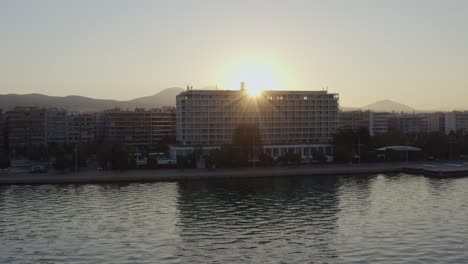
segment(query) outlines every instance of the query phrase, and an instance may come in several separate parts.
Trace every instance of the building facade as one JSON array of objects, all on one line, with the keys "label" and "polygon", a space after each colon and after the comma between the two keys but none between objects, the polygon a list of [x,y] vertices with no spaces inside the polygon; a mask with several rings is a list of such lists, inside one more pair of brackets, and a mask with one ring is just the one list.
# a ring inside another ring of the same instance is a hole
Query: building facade
[{"label": "building facade", "polygon": [[370,130],[370,135],[375,136],[373,135],[385,133],[389,131],[389,119],[393,117],[397,114],[385,112],[371,112],[370,117],[370,125],[369,132]]},{"label": "building facade", "polygon": [[433,112],[435,113],[430,113],[426,114],[428,118],[428,128],[429,132],[440,132],[444,133],[445,131],[445,113],[441,112]]},{"label": "building facade", "polygon": [[92,113],[68,113],[66,123],[67,121],[66,137],[67,135],[67,143],[92,143],[96,142],[96,114]]},{"label": "building facade", "polygon": [[445,133],[448,134],[452,132],[456,132],[461,131],[464,133],[468,133],[468,111],[452,111],[454,112],[449,112],[445,114]]},{"label": "building facade", "polygon": [[231,143],[234,130],[241,125],[250,124],[258,127],[264,150],[274,156],[279,156],[288,151],[293,151],[304,157],[317,150],[331,155],[331,141],[338,124],[338,95],[329,93],[325,91],[263,91],[259,96],[251,96],[244,90],[193,90],[189,89],[176,97],[177,118],[177,126],[176,131],[178,146],[171,148],[171,157],[178,155],[177,150],[190,151],[192,147],[212,148]]},{"label": "building facade", "polygon": [[67,143],[67,123],[68,113],[66,110],[58,108],[50,108],[46,110],[46,125],[47,143]]},{"label": "building facade", "polygon": [[402,132],[406,134],[410,134],[429,133],[429,119],[428,115],[424,114],[399,114],[389,118],[389,129],[398,131]]},{"label": "building facade", "polygon": [[404,113],[373,112],[369,111],[362,111],[358,110],[356,111],[342,111],[339,115],[339,129],[348,129],[355,130],[361,127],[365,127],[369,128],[369,133],[373,135],[385,133],[391,130],[399,131],[407,134],[437,132],[445,132],[445,122],[446,114],[441,112],[412,114]]},{"label": "building facade", "polygon": [[339,123],[338,128],[344,130],[355,130],[363,127],[368,129],[370,128],[371,116],[371,112],[369,111],[362,111],[359,110],[355,111],[340,111],[339,114]]},{"label": "building facade", "polygon": [[132,111],[117,109],[106,111],[102,113],[98,116],[98,130],[102,129],[102,141],[108,143],[118,143],[132,146],[153,148],[161,142],[162,137],[169,135],[175,135],[176,118],[175,109],[171,108],[166,108],[162,109],[153,109],[149,110],[141,109],[136,109]]},{"label": "building facade", "polygon": [[17,107],[6,113],[8,140],[10,145],[19,147],[24,146],[29,146],[51,144],[91,143],[96,141],[95,130],[96,132],[96,119],[95,114],[91,114],[71,113],[64,109],[52,108],[47,109],[43,108],[29,107]]},{"label": "building facade", "polygon": [[5,152],[7,147],[7,135],[6,137],[7,130],[6,117],[1,108],[0,111],[0,153]]},{"label": "building facade", "polygon": [[39,145],[47,143],[46,122],[46,109],[35,107],[15,107],[15,108],[7,112],[6,111],[8,131],[8,138],[10,146],[20,146]]}]

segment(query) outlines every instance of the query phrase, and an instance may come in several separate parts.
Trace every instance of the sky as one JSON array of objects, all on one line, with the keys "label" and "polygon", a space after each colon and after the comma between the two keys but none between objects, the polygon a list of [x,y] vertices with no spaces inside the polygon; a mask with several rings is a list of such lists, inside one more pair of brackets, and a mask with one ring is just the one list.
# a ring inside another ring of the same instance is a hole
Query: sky
[{"label": "sky", "polygon": [[195,89],[216,85],[221,88],[237,89],[240,81],[247,81],[247,86],[265,89],[319,90],[327,86],[329,91],[340,95],[340,105],[351,107],[363,106],[378,100],[389,99],[420,109],[468,108],[468,1],[398,0],[348,0],[338,1],[290,0],[286,1],[266,0],[167,0],[138,0],[130,1],[110,0],[50,1],[0,0],[0,94],[15,93],[40,93],[59,96],[74,95],[123,100],[150,95],[167,87],[193,85]]}]

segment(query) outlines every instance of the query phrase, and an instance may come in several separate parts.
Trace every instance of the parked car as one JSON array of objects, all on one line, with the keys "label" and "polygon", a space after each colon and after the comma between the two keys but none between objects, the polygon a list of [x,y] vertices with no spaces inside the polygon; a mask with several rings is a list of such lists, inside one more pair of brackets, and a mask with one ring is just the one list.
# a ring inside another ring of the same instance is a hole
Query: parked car
[{"label": "parked car", "polygon": [[43,173],[47,172],[47,167],[44,165],[35,165],[31,167],[30,172],[31,173]]}]

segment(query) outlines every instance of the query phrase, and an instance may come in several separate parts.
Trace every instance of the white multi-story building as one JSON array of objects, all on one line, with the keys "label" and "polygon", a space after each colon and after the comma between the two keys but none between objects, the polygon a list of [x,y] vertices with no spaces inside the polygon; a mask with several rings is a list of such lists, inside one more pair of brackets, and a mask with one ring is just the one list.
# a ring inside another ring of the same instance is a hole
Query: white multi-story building
[{"label": "white multi-story building", "polygon": [[454,132],[461,131],[465,133],[468,133],[468,111],[460,112],[462,111],[452,111],[454,112],[449,112],[445,114],[445,130],[446,134],[448,134],[453,131]]},{"label": "white multi-story building", "polygon": [[6,131],[7,133],[6,126],[6,118],[4,114],[2,109],[0,109],[0,153],[1,153],[6,150]]},{"label": "white multi-story building", "polygon": [[370,127],[371,112],[369,110],[365,111],[357,110],[355,111],[343,111],[339,112],[339,121],[338,128],[344,130],[355,130],[363,127],[369,129]]},{"label": "white multi-story building", "polygon": [[369,131],[372,136],[378,134],[380,134],[388,132],[389,128],[389,119],[395,116],[395,114],[394,113],[382,112],[371,112],[370,115],[370,124]]},{"label": "white multi-story building", "polygon": [[429,129],[429,114],[413,114],[401,113],[403,114],[398,114],[388,119],[388,123],[389,129],[398,131],[402,132],[406,134],[413,134],[426,133],[431,132]]},{"label": "white multi-story building", "polygon": [[64,109],[56,108],[50,108],[46,110],[46,129],[47,143],[67,143],[67,125],[68,111]]},{"label": "white multi-story building", "polygon": [[96,142],[96,113],[82,113],[70,112],[67,116],[67,143],[91,143]]},{"label": "white multi-story building", "polygon": [[251,96],[244,90],[196,90],[188,89],[177,96],[176,102],[177,106],[176,113],[176,135],[179,145],[171,147],[171,156],[183,155],[191,152],[198,147],[209,150],[231,142],[234,130],[242,124],[255,124],[259,129],[264,151],[275,157],[280,156],[289,151],[299,154],[304,158],[309,157],[313,151],[321,151],[328,155],[332,155],[331,139],[337,128],[338,116],[338,95],[329,93],[325,91],[279,91],[273,90],[263,91],[257,96]]},{"label": "white multi-story building", "polygon": [[441,112],[432,112],[434,113],[429,113],[427,114],[428,120],[428,131],[431,132],[445,132],[445,113]]}]

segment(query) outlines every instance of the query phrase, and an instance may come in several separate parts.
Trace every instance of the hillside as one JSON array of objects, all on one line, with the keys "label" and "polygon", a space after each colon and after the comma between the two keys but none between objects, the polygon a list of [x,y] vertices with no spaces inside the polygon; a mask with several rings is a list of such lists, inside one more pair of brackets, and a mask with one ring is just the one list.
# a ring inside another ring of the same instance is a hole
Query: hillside
[{"label": "hillside", "polygon": [[68,110],[85,112],[92,111],[100,111],[117,107],[125,109],[132,109],[137,107],[146,108],[152,108],[164,106],[175,106],[175,96],[184,90],[182,88],[172,87],[163,90],[151,96],[142,97],[127,101],[123,101],[100,99],[96,99],[74,95],[62,97],[56,96],[50,96],[39,94],[23,94],[25,95],[12,94],[0,95],[0,108],[7,110],[17,106],[57,107],[58,108],[63,108]]}]

